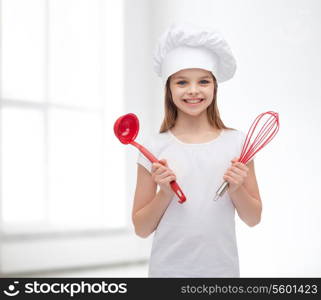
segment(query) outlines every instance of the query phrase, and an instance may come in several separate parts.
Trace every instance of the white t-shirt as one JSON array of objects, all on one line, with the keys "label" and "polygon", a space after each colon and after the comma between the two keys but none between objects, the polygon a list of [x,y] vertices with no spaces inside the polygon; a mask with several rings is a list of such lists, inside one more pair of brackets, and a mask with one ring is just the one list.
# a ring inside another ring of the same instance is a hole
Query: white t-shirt
[{"label": "white t-shirt", "polygon": [[[216,191],[223,182],[223,175],[231,165],[231,160],[240,155],[245,138],[245,134],[238,130],[225,130],[221,131],[220,135],[210,142],[195,144],[184,143],[178,139],[169,131],[154,136],[142,143],[145,147],[159,159],[166,159],[169,167],[176,175],[177,182],[188,199],[182,204],[178,203],[178,198],[175,194],[161,219],[154,233],[149,268],[149,277],[239,277],[239,265],[235,229],[235,209],[227,192],[217,201],[213,201]],[[137,162],[151,172],[152,163],[139,152]]]}]

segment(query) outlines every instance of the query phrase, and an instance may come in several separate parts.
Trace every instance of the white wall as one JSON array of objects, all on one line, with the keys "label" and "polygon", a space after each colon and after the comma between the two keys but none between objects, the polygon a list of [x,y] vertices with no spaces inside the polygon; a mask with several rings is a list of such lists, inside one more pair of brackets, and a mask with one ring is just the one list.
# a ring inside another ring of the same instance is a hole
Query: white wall
[{"label": "white wall", "polygon": [[[152,94],[151,80],[153,73],[150,67],[152,61],[150,56],[152,45],[150,41],[151,29],[150,25],[152,17],[150,13],[150,1],[146,0],[142,0],[128,1],[124,1],[125,29],[125,89],[124,93],[125,99],[125,109],[124,114],[129,113],[134,113],[139,117],[140,129],[136,141],[141,142],[152,133],[150,124],[154,123],[150,113],[152,110],[152,104],[151,100]],[[134,229],[131,220],[131,213],[136,182],[137,168],[136,163],[138,152],[136,148],[130,145],[123,145],[123,147],[127,147],[126,156],[127,167],[126,171],[127,177],[127,181],[124,187],[126,189],[128,202],[127,217],[129,225],[132,229],[134,234]],[[151,238],[144,240],[134,235],[135,245],[140,245],[146,249],[146,245],[150,245]],[[147,250],[141,252],[141,256],[147,259],[149,254]],[[116,202],[117,200],[117,195],[113,195]]]},{"label": "white wall", "polygon": [[[128,107],[134,112],[140,112],[143,136],[158,131],[163,117],[163,90],[160,79],[152,72],[152,50],[159,35],[174,21],[193,21],[199,24],[216,27],[225,35],[237,60],[238,67],[235,77],[219,86],[218,102],[222,118],[227,125],[241,130],[247,131],[255,117],[263,111],[272,110],[279,112],[281,125],[279,135],[256,157],[256,172],[264,207],[262,222],[256,227],[250,228],[240,222],[238,226],[238,238],[242,276],[321,276],[321,197],[319,192],[321,153],[320,133],[321,97],[320,79],[321,61],[321,2],[317,0],[267,0],[263,1],[247,0],[240,1],[230,0],[218,1],[170,0],[136,1],[126,1],[130,8],[127,12],[128,38],[129,45],[127,59],[128,76],[127,93]],[[134,171],[130,176],[129,195],[133,192]],[[138,11],[145,16],[143,21],[137,15]],[[130,157],[136,161],[136,154]]]}]

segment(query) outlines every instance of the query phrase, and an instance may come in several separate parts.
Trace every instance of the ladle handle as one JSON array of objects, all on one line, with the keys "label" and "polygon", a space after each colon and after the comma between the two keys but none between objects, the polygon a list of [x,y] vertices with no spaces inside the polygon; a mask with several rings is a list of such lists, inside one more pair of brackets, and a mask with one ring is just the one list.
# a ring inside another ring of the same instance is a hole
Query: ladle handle
[{"label": "ladle handle", "polygon": [[[160,163],[160,161],[150,152],[144,147],[136,142],[132,140],[131,144],[138,148],[143,155],[153,163],[158,162],[156,163]],[[186,198],[183,192],[175,180],[170,182],[170,185],[172,189],[179,199],[178,203],[184,203],[186,200]]]},{"label": "ladle handle", "polygon": [[183,192],[175,180],[173,181],[171,181],[170,184],[172,189],[175,193],[179,199],[178,203],[184,203],[186,200],[186,198]]}]

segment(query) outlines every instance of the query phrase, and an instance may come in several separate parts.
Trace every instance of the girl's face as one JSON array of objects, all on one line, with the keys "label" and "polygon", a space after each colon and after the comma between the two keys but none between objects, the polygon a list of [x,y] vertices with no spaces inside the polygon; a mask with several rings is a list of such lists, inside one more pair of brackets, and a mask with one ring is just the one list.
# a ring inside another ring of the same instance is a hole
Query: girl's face
[{"label": "girl's face", "polygon": [[213,78],[210,72],[203,69],[185,69],[173,74],[170,78],[170,88],[172,95],[173,101],[177,108],[183,112],[189,115],[196,116],[206,110],[208,106],[212,103],[214,95],[214,83]]}]

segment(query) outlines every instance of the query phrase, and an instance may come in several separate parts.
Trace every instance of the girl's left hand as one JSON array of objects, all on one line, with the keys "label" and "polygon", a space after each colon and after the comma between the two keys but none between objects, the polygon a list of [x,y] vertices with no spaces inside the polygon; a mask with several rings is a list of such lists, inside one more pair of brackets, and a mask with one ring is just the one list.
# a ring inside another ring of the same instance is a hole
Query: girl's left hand
[{"label": "girl's left hand", "polygon": [[238,158],[237,157],[232,160],[231,159],[232,165],[228,170],[227,168],[227,170],[223,177],[229,184],[228,192],[231,193],[235,192],[244,182],[245,179],[248,175],[249,168],[244,164],[240,162],[238,162]]}]

